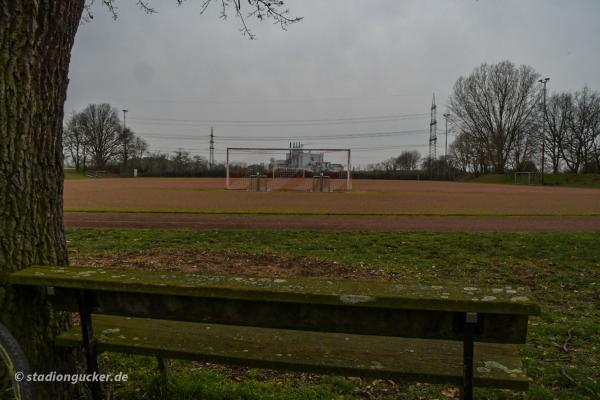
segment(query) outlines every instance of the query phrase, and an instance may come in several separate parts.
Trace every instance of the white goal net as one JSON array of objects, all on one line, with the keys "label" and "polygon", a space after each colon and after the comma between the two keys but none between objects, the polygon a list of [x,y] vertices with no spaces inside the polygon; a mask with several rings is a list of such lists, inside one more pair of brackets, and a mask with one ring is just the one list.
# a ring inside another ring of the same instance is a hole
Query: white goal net
[{"label": "white goal net", "polygon": [[306,148],[298,143],[294,143],[288,148],[227,148],[226,159],[226,176],[225,189],[260,191],[293,190],[321,192],[329,192],[352,189],[351,166],[351,149],[330,149]]}]

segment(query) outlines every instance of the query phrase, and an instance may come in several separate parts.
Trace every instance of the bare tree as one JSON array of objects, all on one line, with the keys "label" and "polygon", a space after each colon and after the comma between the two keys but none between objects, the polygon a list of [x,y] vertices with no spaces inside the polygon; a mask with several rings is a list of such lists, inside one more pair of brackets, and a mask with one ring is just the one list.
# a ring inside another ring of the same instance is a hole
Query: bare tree
[{"label": "bare tree", "polygon": [[[301,21],[303,17],[291,16],[289,10],[285,6],[284,1],[278,0],[202,0],[200,7],[200,14],[204,14],[213,3],[217,3],[220,8],[220,18],[226,20],[228,16],[228,10],[233,9],[236,16],[241,23],[240,32],[252,40],[256,38],[249,27],[247,20],[251,18],[257,19],[261,21],[270,20],[279,25],[285,31],[288,25]],[[87,0],[85,6],[83,18],[86,22],[93,19],[92,7],[96,0]],[[150,5],[150,0],[137,0],[137,3],[143,11],[149,14],[155,13],[156,9]],[[110,11],[115,20],[118,16],[117,8],[115,5],[116,0],[102,0],[102,2]],[[185,0],[175,0],[178,5],[182,5]]]},{"label": "bare tree", "polygon": [[192,159],[193,159],[193,167],[195,171],[204,171],[209,169],[209,165],[208,160],[204,157],[199,155],[195,155]]},{"label": "bare tree", "polygon": [[488,172],[489,162],[486,156],[486,150],[475,139],[475,137],[467,132],[460,132],[450,147],[450,151],[453,165],[461,171],[479,174]]},{"label": "bare tree", "polygon": [[172,164],[174,169],[174,172],[179,173],[183,173],[190,169],[192,163],[192,159],[189,152],[182,149],[177,149],[179,150],[172,152],[174,153],[171,159]]},{"label": "bare tree", "polygon": [[531,125],[531,130],[519,132],[515,137],[515,144],[509,158],[510,166],[511,164],[513,170],[518,171],[529,171],[534,160],[540,154],[541,140],[540,135],[534,134],[541,131],[537,121]]},{"label": "bare tree", "polygon": [[598,133],[595,140],[594,141],[593,146],[593,150],[590,159],[590,168],[591,170],[593,166],[593,172],[598,173],[600,173],[600,133]]},{"label": "bare tree", "polygon": [[396,164],[398,169],[406,171],[412,171],[418,169],[420,158],[421,160],[421,154],[415,150],[411,151],[405,150],[396,158]]},{"label": "bare tree", "polygon": [[468,172],[472,172],[473,159],[472,154],[472,149],[468,142],[468,136],[462,133],[457,135],[455,140],[451,143],[449,152],[451,161],[453,165],[462,172],[466,173]]},{"label": "bare tree", "polygon": [[79,114],[73,113],[67,122],[66,126],[63,129],[63,147],[67,156],[72,160],[76,170],[79,171],[86,168],[85,167],[87,155],[86,139],[83,131],[79,123]]},{"label": "bare tree", "polygon": [[572,96],[567,93],[554,93],[547,101],[545,120],[545,129],[543,129],[543,140],[545,140],[545,147],[546,151],[549,156],[552,166],[552,170],[555,174],[559,172],[561,164],[561,146],[565,138],[568,127],[569,120],[572,109]]},{"label": "bare tree", "polygon": [[535,123],[537,107],[540,91],[536,84],[539,76],[531,67],[523,65],[519,67],[508,61],[504,61],[493,65],[483,64],[475,69],[469,76],[459,78],[455,84],[449,103],[449,110],[454,116],[455,123],[458,129],[469,133],[472,139],[485,149],[486,155],[496,173],[504,173],[510,157],[516,146],[523,146],[523,137],[531,132]]},{"label": "bare tree", "polygon": [[147,142],[142,138],[134,135],[134,137],[130,144],[129,152],[131,159],[138,160],[143,158],[148,151],[149,146]]},{"label": "bare tree", "polygon": [[130,155],[131,146],[135,139],[135,136],[133,132],[130,128],[121,129],[120,139],[121,143],[120,147],[121,149],[120,159],[124,167],[126,168]]},{"label": "bare tree", "polygon": [[396,159],[395,157],[391,157],[389,158],[384,160],[379,163],[378,164],[378,169],[380,169],[387,172],[392,172],[396,170]]},{"label": "bare tree", "polygon": [[85,136],[85,140],[89,153],[96,169],[104,169],[108,163],[113,160],[122,152],[123,144],[121,136],[122,129],[117,110],[106,103],[100,104],[89,104],[83,111],[78,114],[78,123]]},{"label": "bare tree", "polygon": [[560,146],[561,155],[571,173],[581,173],[581,168],[592,159],[592,155],[600,133],[600,94],[591,90],[586,86],[582,90],[575,93],[572,97],[572,103],[571,110],[568,114],[566,134],[564,136]]}]

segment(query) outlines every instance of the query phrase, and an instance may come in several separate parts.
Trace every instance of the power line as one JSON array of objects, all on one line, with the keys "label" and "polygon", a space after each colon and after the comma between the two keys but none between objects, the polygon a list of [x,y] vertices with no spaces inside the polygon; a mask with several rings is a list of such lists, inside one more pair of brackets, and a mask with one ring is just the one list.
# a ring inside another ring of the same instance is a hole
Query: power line
[{"label": "power line", "polygon": [[[421,143],[422,144],[407,144],[403,145],[383,146],[354,147],[350,148],[353,151],[374,151],[393,150],[409,148],[417,148],[426,147],[429,145]],[[205,152],[209,150],[209,148],[192,148],[184,147],[178,146],[180,147],[163,147],[155,148],[154,151],[174,152],[181,151],[203,151]],[[225,154],[227,152],[224,150],[215,149],[215,153],[221,154]]]},{"label": "power line", "polygon": [[[290,135],[286,137],[280,137],[283,139],[291,137],[297,140],[315,140],[338,139],[358,139],[380,137],[395,136],[412,135],[426,132],[426,130],[420,129],[416,130],[393,131],[373,132],[352,133],[344,134],[322,134],[306,136],[296,135]],[[224,136],[220,139],[227,140],[238,140],[246,138],[252,140],[272,140],[271,137],[266,136],[262,137],[251,137],[251,138],[239,136]]]},{"label": "power line", "polygon": [[428,145],[429,144],[425,144],[421,143],[422,144],[407,144],[403,145],[385,146],[362,147],[355,148],[351,148],[352,151],[371,151],[392,150],[408,148],[414,148],[427,147]]},{"label": "power line", "polygon": [[162,118],[140,117],[129,117],[138,124],[155,125],[163,125],[202,126],[212,125],[231,126],[251,126],[255,127],[266,126],[295,126],[318,125],[345,124],[355,124],[385,122],[390,122],[404,120],[419,119],[428,115],[420,112],[414,114],[375,116],[340,118],[306,119],[270,120],[206,120],[184,119]]},{"label": "power line", "polygon": [[[428,131],[424,129],[416,129],[414,130],[384,131],[378,132],[369,132],[330,134],[296,135],[291,134],[284,136],[251,136],[233,135],[219,136],[217,140],[224,141],[276,141],[280,140],[289,141],[290,139],[297,140],[311,140],[316,141],[345,139],[349,140],[369,138],[389,137],[422,134]],[[170,135],[152,132],[137,132],[139,136],[165,139],[190,140],[206,140],[211,135],[194,135],[172,134]]]},{"label": "power line", "polygon": [[[113,102],[120,103],[181,103],[204,104],[226,104],[239,103],[246,104],[250,103],[254,104],[259,103],[298,103],[348,101],[384,99],[407,97],[417,97],[428,95],[424,93],[396,93],[398,94],[384,95],[362,96],[344,96],[332,97],[310,98],[304,98],[256,99],[232,99],[216,100],[192,99],[142,98],[115,98],[109,99]],[[100,100],[87,99],[91,104]],[[102,100],[104,103],[107,99]]]}]

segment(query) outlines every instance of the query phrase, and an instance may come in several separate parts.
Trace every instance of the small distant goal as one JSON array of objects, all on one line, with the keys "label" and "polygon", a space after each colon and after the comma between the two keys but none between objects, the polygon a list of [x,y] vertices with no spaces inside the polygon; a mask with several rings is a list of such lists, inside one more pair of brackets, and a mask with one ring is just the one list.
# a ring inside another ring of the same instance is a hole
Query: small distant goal
[{"label": "small distant goal", "polygon": [[528,185],[537,184],[541,183],[541,174],[538,172],[514,172],[514,184],[524,184]]},{"label": "small distant goal", "polygon": [[245,190],[257,192],[267,192],[281,190],[289,190],[313,192],[328,192],[352,190],[351,159],[351,149],[305,148],[298,144],[287,148],[227,148],[226,157],[226,177],[225,188],[231,190]]}]

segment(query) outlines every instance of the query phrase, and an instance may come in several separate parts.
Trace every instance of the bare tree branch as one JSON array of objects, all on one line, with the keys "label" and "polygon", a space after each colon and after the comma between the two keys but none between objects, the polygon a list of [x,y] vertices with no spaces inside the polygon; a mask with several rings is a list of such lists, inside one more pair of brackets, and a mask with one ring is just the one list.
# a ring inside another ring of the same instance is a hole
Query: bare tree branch
[{"label": "bare tree branch", "polygon": [[[235,15],[239,20],[241,24],[240,32],[250,39],[256,39],[255,35],[251,30],[247,22],[251,18],[255,18],[261,21],[269,19],[275,24],[279,25],[282,30],[287,30],[288,25],[301,21],[303,17],[290,16],[290,10],[284,7],[284,1],[278,0],[247,0],[247,5],[242,5],[242,0],[202,0],[200,6],[200,15],[204,14],[213,2],[218,2],[221,9],[220,14],[220,18],[226,20],[228,15],[228,10],[233,7]],[[88,22],[93,19],[92,9],[96,0],[86,0],[84,14],[82,18],[84,22]],[[107,8],[114,19],[118,18],[118,8],[115,4],[117,0],[101,0],[103,5]],[[151,0],[137,0],[136,3],[142,10],[148,14],[152,14],[157,12],[155,8],[150,5]],[[182,5],[185,0],[175,0],[177,5]],[[243,10],[247,7],[247,11]]]}]

